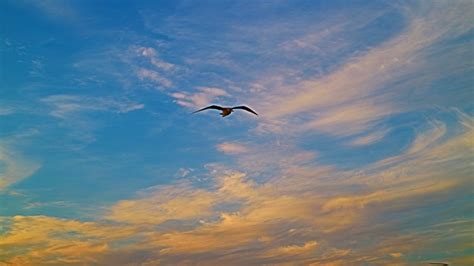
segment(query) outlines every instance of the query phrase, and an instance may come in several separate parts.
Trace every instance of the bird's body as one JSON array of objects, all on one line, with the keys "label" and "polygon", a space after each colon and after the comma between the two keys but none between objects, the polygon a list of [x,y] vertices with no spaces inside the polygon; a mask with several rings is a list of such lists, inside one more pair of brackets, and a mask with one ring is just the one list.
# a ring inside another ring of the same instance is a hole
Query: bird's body
[{"label": "bird's body", "polygon": [[248,107],[246,106],[227,107],[223,107],[215,105],[211,105],[211,106],[206,107],[198,110],[192,113],[195,113],[206,110],[210,109],[214,109],[219,110],[222,112],[220,113],[222,117],[225,117],[229,115],[236,109],[241,109],[254,114],[258,116],[258,114],[254,111]]},{"label": "bird's body", "polygon": [[221,113],[220,113],[222,117],[224,117],[229,115],[234,111],[230,108],[223,108]]}]

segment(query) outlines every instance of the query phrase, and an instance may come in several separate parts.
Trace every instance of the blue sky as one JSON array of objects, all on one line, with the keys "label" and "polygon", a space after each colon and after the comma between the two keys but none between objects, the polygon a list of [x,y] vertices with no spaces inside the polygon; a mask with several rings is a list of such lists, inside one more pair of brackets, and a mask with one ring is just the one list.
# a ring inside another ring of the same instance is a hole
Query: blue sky
[{"label": "blue sky", "polygon": [[[251,265],[292,263],[304,265],[407,264],[445,261],[463,265],[473,264],[472,229],[473,92],[473,3],[467,1],[41,1],[1,1],[0,60],[0,263],[29,265],[57,264],[140,265],[202,263],[208,265]],[[214,110],[191,115],[193,111],[210,104],[247,105],[259,113],[258,117],[239,110],[224,119]]]}]

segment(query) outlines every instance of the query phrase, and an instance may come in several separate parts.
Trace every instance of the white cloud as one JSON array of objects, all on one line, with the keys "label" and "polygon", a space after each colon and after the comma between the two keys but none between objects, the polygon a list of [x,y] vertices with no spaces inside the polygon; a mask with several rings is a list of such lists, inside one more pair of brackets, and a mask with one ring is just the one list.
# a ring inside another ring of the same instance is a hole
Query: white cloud
[{"label": "white cloud", "polygon": [[359,101],[355,104],[338,105],[334,107],[323,108],[317,113],[313,119],[298,127],[298,129],[303,131],[316,130],[330,134],[337,135],[350,135],[367,130],[369,128],[382,118],[396,112],[389,104],[384,105],[372,104],[363,101]]},{"label": "white cloud", "polygon": [[109,111],[119,113],[126,113],[137,110],[143,109],[145,105],[140,103],[116,100],[112,98],[97,98],[75,95],[51,95],[39,100],[52,108],[50,115],[59,118],[66,119],[84,112],[101,111]]},{"label": "white cloud", "polygon": [[[440,77],[419,71],[437,61],[437,57],[430,54],[426,51],[435,45],[458,37],[472,29],[474,25],[469,21],[471,6],[470,1],[459,1],[452,5],[442,1],[436,2],[420,2],[418,6],[400,7],[407,21],[405,29],[396,36],[358,56],[352,58],[343,65],[327,75],[304,79],[296,84],[282,84],[271,91],[263,91],[254,98],[256,103],[260,103],[262,112],[270,119],[278,119],[291,117],[293,122],[295,117],[303,119],[296,124],[292,123],[293,129],[308,131],[314,130],[336,135],[351,135],[369,130],[379,120],[398,113],[418,108],[407,95],[413,94],[413,87],[422,87]],[[326,31],[317,36],[311,33],[305,38],[312,42],[316,42],[321,38],[337,38],[337,34],[330,37]],[[445,70],[442,75],[446,76],[458,70],[450,63],[436,64]],[[286,48],[301,49],[306,47],[305,42],[296,41]],[[446,54],[454,53],[458,56],[459,51],[466,51],[461,49],[454,49],[444,52],[443,58],[450,59]]]},{"label": "white cloud", "polygon": [[134,103],[117,103],[117,112],[122,113],[126,113],[137,110],[143,109],[145,106],[144,104]]},{"label": "white cloud", "polygon": [[50,113],[52,116],[65,119],[70,115],[85,111],[101,110],[102,108],[101,106],[91,103],[85,102],[83,97],[74,95],[52,95],[45,98],[41,99],[41,101],[49,105],[52,109]]},{"label": "white cloud", "polygon": [[139,47],[135,49],[140,55],[149,59],[149,63],[157,68],[165,71],[169,71],[176,67],[175,66],[175,65],[171,63],[167,62],[159,57],[157,52],[154,48],[150,47]]},{"label": "white cloud", "polygon": [[151,62],[151,64],[158,68],[166,70],[170,70],[175,66],[172,64],[157,58],[152,58],[150,62]]},{"label": "white cloud", "polygon": [[160,58],[159,53],[156,49],[152,47],[142,46],[131,46],[129,51],[129,55],[131,55],[130,61],[137,77],[142,81],[147,80],[154,84],[164,88],[174,87],[173,81],[169,77],[177,67],[175,65]]},{"label": "white cloud", "polygon": [[183,178],[187,177],[196,170],[192,168],[180,168],[175,175],[175,176],[179,178]]},{"label": "white cloud", "polygon": [[140,68],[137,73],[138,77],[142,80],[148,79],[166,88],[174,86],[173,85],[173,83],[168,79],[162,76],[162,75],[155,71],[143,68]]},{"label": "white cloud", "polygon": [[44,98],[40,99],[41,103],[45,104],[48,108],[49,115],[62,120],[60,125],[71,129],[68,133],[71,138],[80,141],[73,144],[69,144],[69,147],[75,150],[83,148],[83,145],[89,143],[94,142],[96,139],[93,133],[100,125],[97,120],[91,114],[98,112],[110,112],[120,114],[136,111],[145,108],[144,104],[131,101],[127,99],[120,100],[109,97],[94,97],[75,95],[51,95]]},{"label": "white cloud", "polygon": [[199,87],[197,92],[193,93],[183,92],[176,92],[169,95],[177,100],[175,102],[182,106],[190,108],[198,108],[206,106],[213,102],[213,101],[218,100],[222,97],[226,97],[230,95],[224,90],[219,88],[209,87]]},{"label": "white cloud", "polygon": [[154,48],[148,47],[138,47],[137,50],[137,52],[141,54],[142,56],[152,58],[156,56],[157,54],[156,50]]}]

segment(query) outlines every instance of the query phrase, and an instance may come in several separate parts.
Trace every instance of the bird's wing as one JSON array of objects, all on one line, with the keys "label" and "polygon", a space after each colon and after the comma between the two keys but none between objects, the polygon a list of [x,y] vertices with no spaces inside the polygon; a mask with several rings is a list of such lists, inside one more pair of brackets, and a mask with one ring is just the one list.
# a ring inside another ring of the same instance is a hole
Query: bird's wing
[{"label": "bird's wing", "polygon": [[213,105],[206,107],[198,110],[192,113],[196,113],[204,110],[211,109],[221,110],[221,111],[225,108],[216,105]]},{"label": "bird's wing", "polygon": [[237,106],[232,108],[233,109],[240,109],[245,110],[254,114],[258,116],[258,114],[254,111],[248,107],[246,106]]}]

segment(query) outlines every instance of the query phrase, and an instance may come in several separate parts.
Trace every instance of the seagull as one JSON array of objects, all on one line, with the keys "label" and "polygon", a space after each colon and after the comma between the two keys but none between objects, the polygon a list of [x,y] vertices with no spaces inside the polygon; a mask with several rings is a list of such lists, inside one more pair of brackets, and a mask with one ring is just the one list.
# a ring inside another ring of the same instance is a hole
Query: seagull
[{"label": "seagull", "polygon": [[246,106],[227,107],[223,107],[215,105],[212,105],[201,109],[194,112],[192,113],[195,113],[209,109],[214,109],[222,111],[220,112],[221,116],[224,117],[229,115],[236,109],[241,109],[249,112],[254,114],[258,116],[258,114],[254,111],[248,107]]}]

